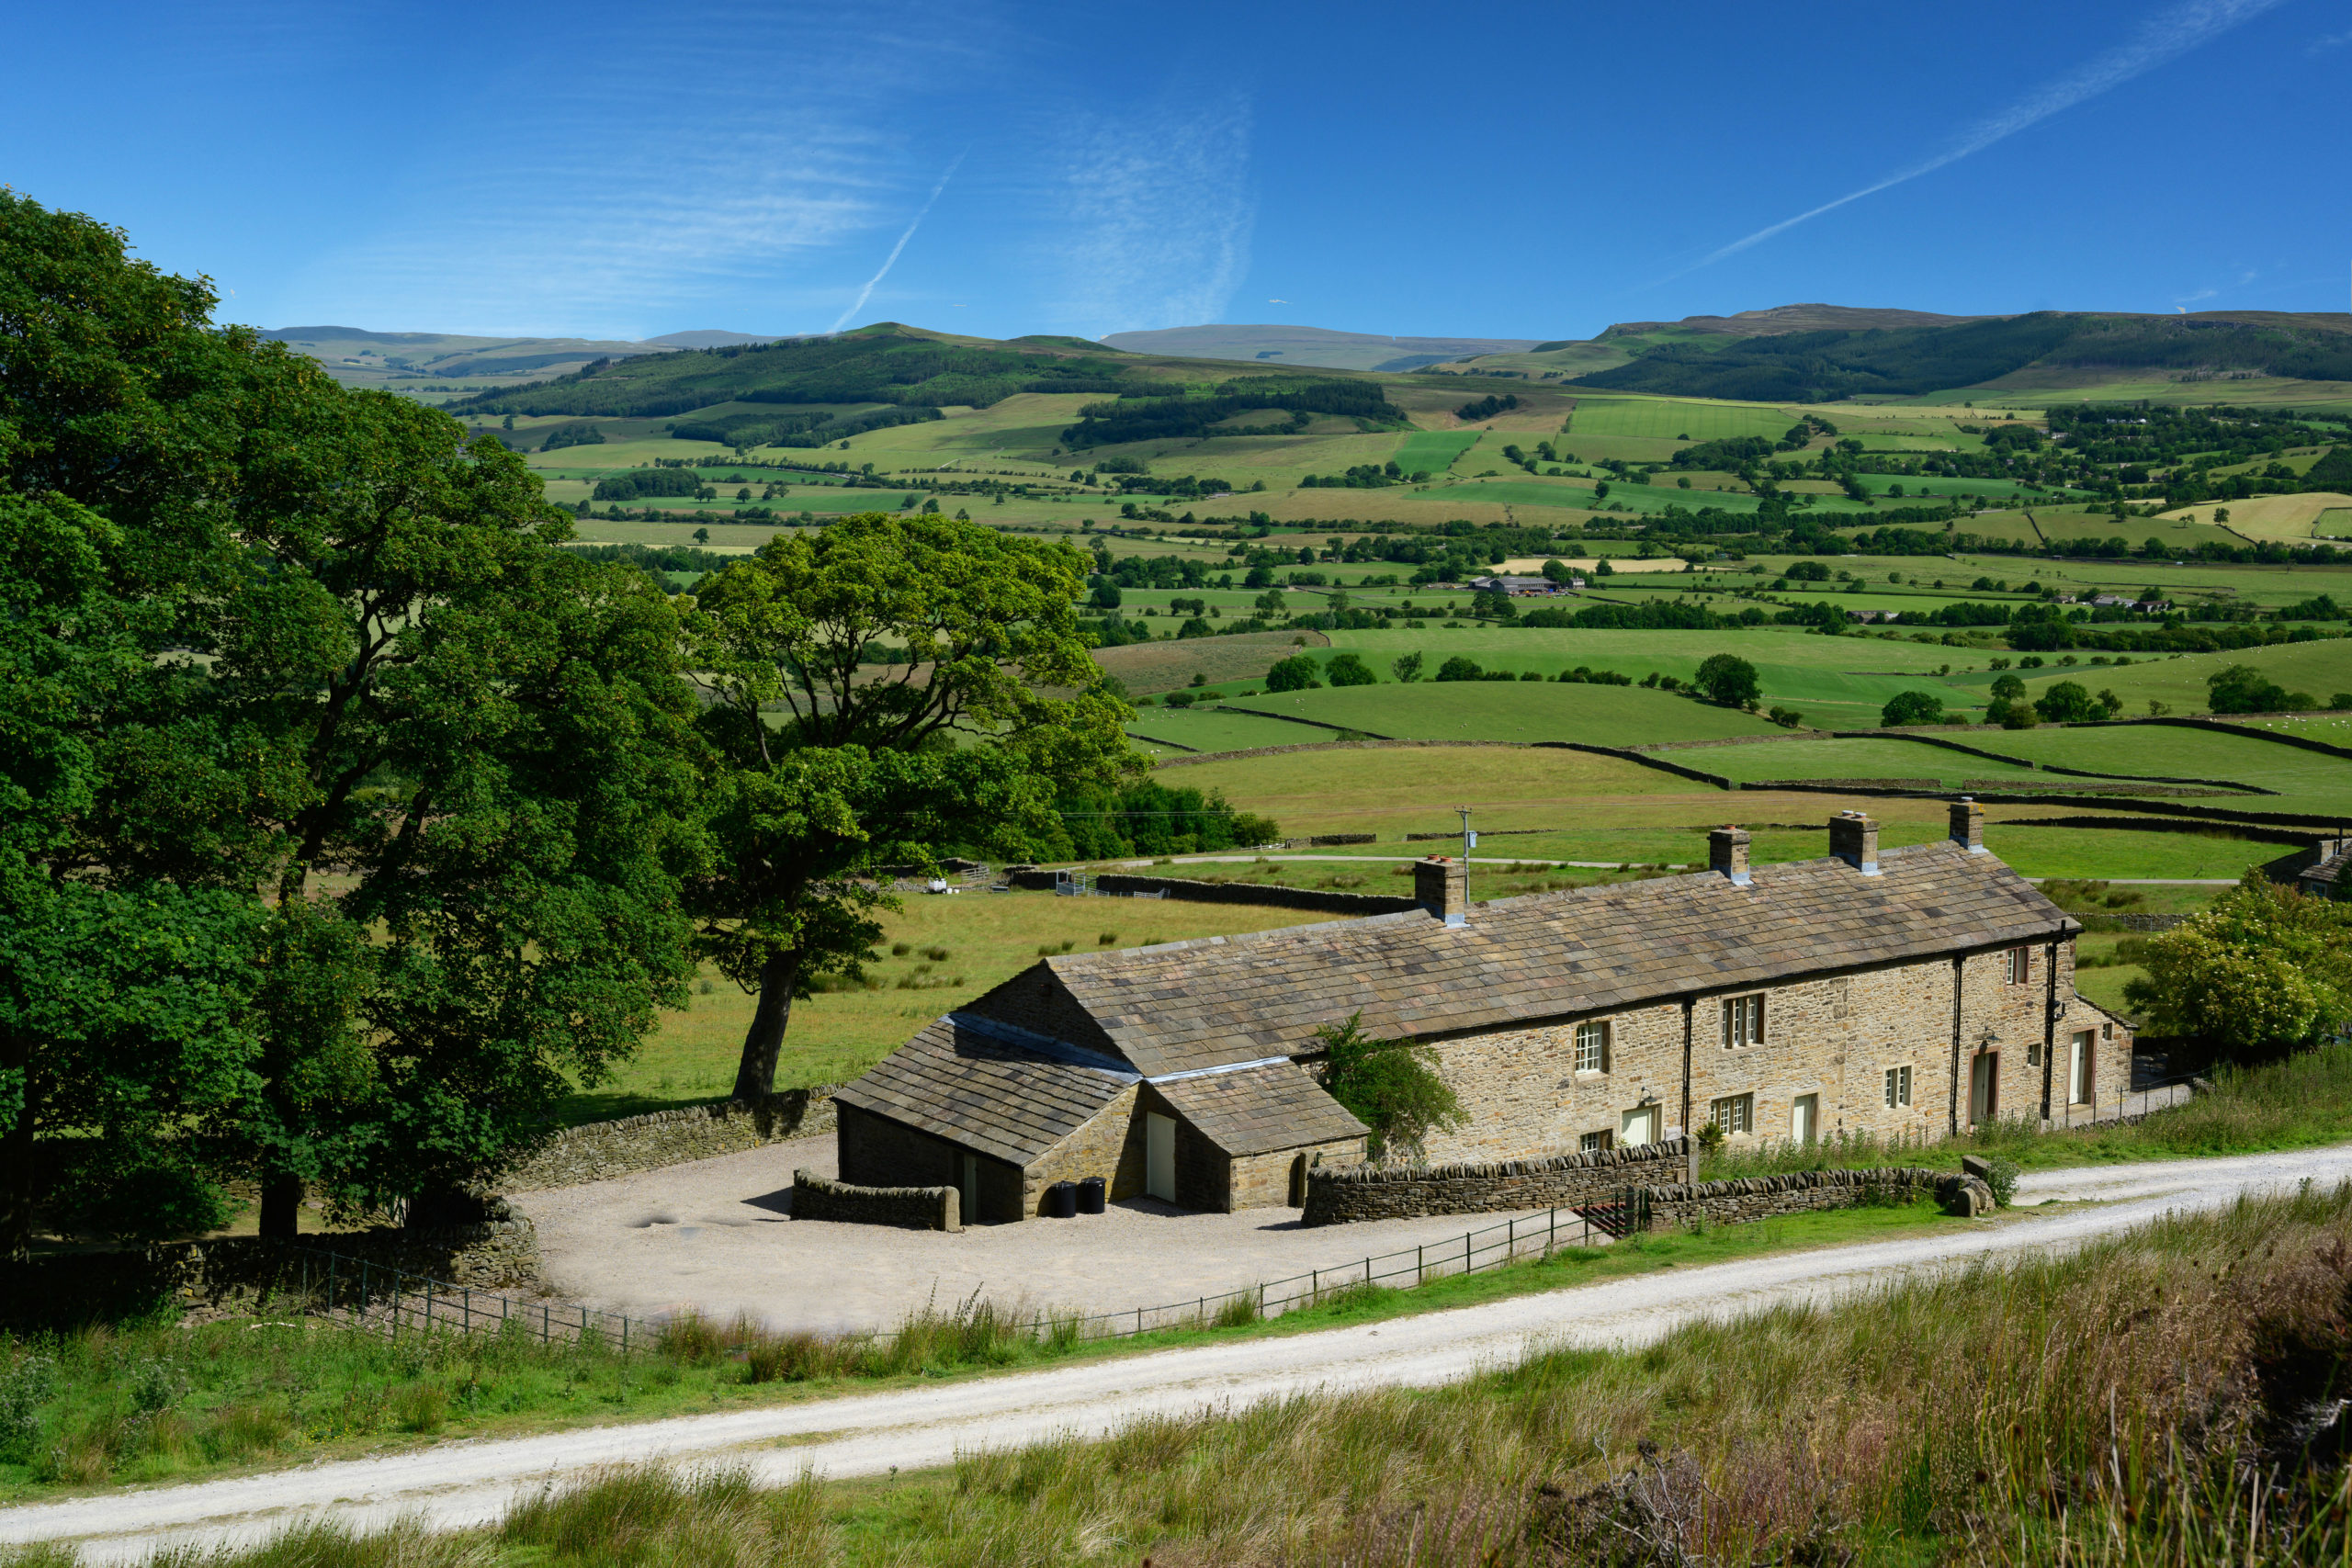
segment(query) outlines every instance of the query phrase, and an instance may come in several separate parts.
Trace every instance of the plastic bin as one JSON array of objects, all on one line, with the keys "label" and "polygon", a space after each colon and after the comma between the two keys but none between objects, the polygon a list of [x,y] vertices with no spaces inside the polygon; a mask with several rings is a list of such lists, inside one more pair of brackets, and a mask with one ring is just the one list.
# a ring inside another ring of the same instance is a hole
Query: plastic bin
[{"label": "plastic bin", "polygon": [[1105,1213],[1106,1182],[1104,1177],[1095,1176],[1082,1179],[1078,1185],[1077,1204],[1079,1213],[1099,1215]]},{"label": "plastic bin", "polygon": [[1078,1210],[1078,1188],[1067,1179],[1051,1184],[1046,1190],[1045,1206],[1047,1218],[1065,1219],[1076,1217]]}]

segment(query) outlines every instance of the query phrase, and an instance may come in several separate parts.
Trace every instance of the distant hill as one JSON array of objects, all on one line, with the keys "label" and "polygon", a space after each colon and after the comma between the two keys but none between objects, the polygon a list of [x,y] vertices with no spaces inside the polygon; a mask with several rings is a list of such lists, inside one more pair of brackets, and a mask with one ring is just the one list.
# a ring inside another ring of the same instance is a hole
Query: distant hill
[{"label": "distant hill", "polygon": [[1521,352],[1536,347],[1537,340],[1385,336],[1291,325],[1212,324],[1111,334],[1100,341],[1112,347],[1137,354],[1236,361],[1260,360],[1289,365],[1364,371],[1399,372],[1477,355]]},{"label": "distant hill", "polygon": [[364,384],[394,378],[425,376],[455,379],[575,370],[594,360],[775,340],[718,330],[687,331],[643,341],[521,336],[499,337],[418,332],[385,333],[333,324],[263,330],[261,336],[284,343],[319,361],[341,379]]},{"label": "distant hill", "polygon": [[[1895,308],[1855,308],[1816,303],[1790,305],[1737,312],[1730,316],[1693,315],[1673,322],[1659,321],[1616,323],[1604,330],[1597,341],[1633,336],[1649,336],[1675,330],[1743,337],[1830,330],[1847,331],[1954,325],[1995,318],[1949,315]],[[1564,343],[1542,345],[1554,348],[1570,346]]]},{"label": "distant hill", "polygon": [[1720,326],[1681,327],[1679,333],[1627,333],[1629,356],[1615,366],[1590,368],[1570,379],[1570,385],[1669,395],[1769,401],[1830,401],[1859,396],[1915,396],[1954,389],[2061,389],[2124,382],[2256,376],[2317,381],[2352,382],[2352,317],[2333,313],[2213,312],[2168,316],[2045,311],[2013,317],[1934,318],[1924,323],[1736,334]]}]

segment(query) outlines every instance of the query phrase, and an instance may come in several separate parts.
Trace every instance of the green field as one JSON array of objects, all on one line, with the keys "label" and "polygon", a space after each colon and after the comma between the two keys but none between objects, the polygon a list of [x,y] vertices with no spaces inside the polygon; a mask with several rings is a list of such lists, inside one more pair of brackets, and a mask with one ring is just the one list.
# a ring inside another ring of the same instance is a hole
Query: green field
[{"label": "green field", "polygon": [[1407,437],[1397,450],[1394,459],[1404,471],[1409,473],[1425,470],[1433,474],[1443,473],[1464,453],[1477,443],[1478,433],[1464,431],[1418,432]]},{"label": "green field", "polygon": [[1618,746],[1655,741],[1776,733],[1774,727],[1753,716],[1639,688],[1526,682],[1421,682],[1410,686],[1391,684],[1273,694],[1227,702],[1227,706],[1305,719],[1389,738],[1454,740],[1571,741]]},{"label": "green field", "polygon": [[1136,749],[1151,755],[1175,755],[1182,753],[1153,748],[1148,741],[1166,740],[1193,751],[1228,751],[1271,746],[1317,743],[1333,739],[1329,732],[1286,721],[1246,713],[1205,708],[1164,708],[1156,706],[1138,710],[1136,719],[1126,727],[1128,735],[1136,739]]},{"label": "green field", "polygon": [[1571,436],[1614,435],[1694,442],[1750,436],[1780,438],[1790,429],[1796,416],[1791,410],[1778,406],[1657,399],[1640,399],[1579,396],[1567,433]]},{"label": "green field", "polygon": [[[2171,726],[2111,725],[2077,728],[2039,728],[2030,730],[1988,729],[1964,738],[1972,744],[2038,762],[2104,772],[2227,780],[2276,792],[2274,797],[2257,797],[2242,803],[2250,810],[2352,815],[2352,761],[2257,738]],[[2055,787],[2063,787],[2063,775],[2046,775]]]},{"label": "green field", "polygon": [[2075,665],[2019,671],[2032,695],[2061,679],[2078,681],[2093,690],[2112,689],[2132,716],[2144,715],[2149,700],[2162,701],[2177,714],[2204,712],[2210,697],[2209,676],[2235,664],[2255,668],[2290,691],[2302,691],[2324,705],[2336,692],[2352,692],[2352,637],[2303,642],[2238,650],[2143,659],[2126,667]]}]

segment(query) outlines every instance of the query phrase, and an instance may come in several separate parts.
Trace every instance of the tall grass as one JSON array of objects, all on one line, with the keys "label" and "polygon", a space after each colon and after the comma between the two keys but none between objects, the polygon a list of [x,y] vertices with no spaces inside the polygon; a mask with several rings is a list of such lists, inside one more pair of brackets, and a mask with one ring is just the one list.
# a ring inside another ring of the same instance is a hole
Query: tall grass
[{"label": "tall grass", "polygon": [[2043,1130],[2036,1118],[2005,1118],[1964,1131],[1958,1138],[1880,1137],[1868,1132],[1838,1132],[1807,1145],[1782,1140],[1720,1149],[1705,1157],[1702,1173],[1707,1179],[1817,1169],[1911,1165],[1951,1168],[1966,1153],[2002,1154],[2024,1166],[2052,1167],[2120,1160],[2200,1156],[2304,1147],[2352,1138],[2352,1044],[2334,1044],[2254,1067],[2217,1066],[2211,1076],[2211,1088],[2179,1106],[2158,1111],[2135,1122]]}]

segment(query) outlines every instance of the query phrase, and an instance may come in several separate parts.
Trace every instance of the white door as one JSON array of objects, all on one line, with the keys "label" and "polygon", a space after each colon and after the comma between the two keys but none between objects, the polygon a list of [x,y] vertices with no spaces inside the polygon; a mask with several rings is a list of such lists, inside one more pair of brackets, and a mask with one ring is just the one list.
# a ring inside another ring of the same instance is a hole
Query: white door
[{"label": "white door", "polygon": [[1172,1118],[1147,1111],[1147,1190],[1148,1195],[1171,1203],[1176,1202],[1175,1150],[1175,1123]]},{"label": "white door", "polygon": [[1645,1145],[1657,1142],[1657,1107],[1645,1106],[1624,1112],[1622,1119],[1620,1142],[1622,1146],[1630,1147]]},{"label": "white door", "polygon": [[1797,1144],[1810,1144],[1817,1135],[1817,1096],[1809,1094],[1795,1098],[1792,1108],[1791,1138]]},{"label": "white door", "polygon": [[2068,1101],[2075,1104],[2086,1103],[2089,1099],[2090,1044],[2093,1037],[2087,1032],[2072,1034],[2068,1077]]}]

